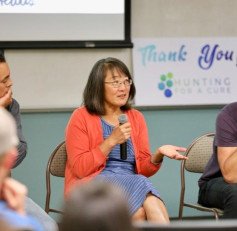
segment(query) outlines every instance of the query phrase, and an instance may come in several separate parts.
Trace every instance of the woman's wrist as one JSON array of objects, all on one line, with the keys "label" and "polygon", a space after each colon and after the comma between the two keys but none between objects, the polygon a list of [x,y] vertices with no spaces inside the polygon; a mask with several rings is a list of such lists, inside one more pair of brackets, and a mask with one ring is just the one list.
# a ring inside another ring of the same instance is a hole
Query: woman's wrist
[{"label": "woman's wrist", "polygon": [[162,159],[156,162],[155,161],[151,159],[151,163],[155,165],[158,165],[162,163],[163,161],[163,157]]},{"label": "woman's wrist", "polygon": [[163,160],[164,155],[161,153],[159,149],[157,149],[156,153],[152,155],[151,160],[152,163],[154,164],[158,164],[162,162]]}]

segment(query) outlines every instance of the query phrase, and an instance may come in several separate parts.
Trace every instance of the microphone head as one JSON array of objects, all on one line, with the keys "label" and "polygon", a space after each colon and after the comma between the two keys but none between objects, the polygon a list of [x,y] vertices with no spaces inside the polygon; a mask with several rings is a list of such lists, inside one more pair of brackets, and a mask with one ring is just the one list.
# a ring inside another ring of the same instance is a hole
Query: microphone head
[{"label": "microphone head", "polygon": [[119,115],[118,119],[120,124],[124,124],[124,123],[128,122],[128,119],[126,114],[122,114],[120,115]]}]

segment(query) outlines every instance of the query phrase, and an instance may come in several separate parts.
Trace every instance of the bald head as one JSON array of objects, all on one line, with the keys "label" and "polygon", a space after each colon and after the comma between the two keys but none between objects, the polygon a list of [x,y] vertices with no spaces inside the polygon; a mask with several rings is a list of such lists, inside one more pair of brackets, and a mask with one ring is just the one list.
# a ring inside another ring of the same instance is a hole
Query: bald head
[{"label": "bald head", "polygon": [[4,154],[5,153],[18,145],[19,139],[18,141],[17,133],[16,124],[14,119],[10,113],[5,109],[4,108],[0,108],[0,155]]}]

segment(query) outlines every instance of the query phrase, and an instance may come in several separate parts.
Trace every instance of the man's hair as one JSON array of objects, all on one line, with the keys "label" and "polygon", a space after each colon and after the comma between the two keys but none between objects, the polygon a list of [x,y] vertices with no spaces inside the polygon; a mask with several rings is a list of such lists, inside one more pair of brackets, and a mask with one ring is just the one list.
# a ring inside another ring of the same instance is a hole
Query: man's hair
[{"label": "man's hair", "polygon": [[4,54],[4,50],[0,48],[0,63],[5,62],[6,62],[5,55]]},{"label": "man's hair", "polygon": [[[104,82],[107,72],[110,71],[113,73],[115,70],[131,79],[132,79],[132,77],[127,67],[123,62],[118,59],[110,57],[109,57],[105,59],[102,59],[96,62],[91,71],[83,94],[83,103],[84,105],[87,109],[89,113],[99,115],[103,115],[105,114],[104,99],[105,99],[104,92],[105,91]],[[125,111],[130,109],[132,101],[135,95],[136,91],[134,83],[132,83],[130,87],[129,97],[127,103],[120,108]]]}]

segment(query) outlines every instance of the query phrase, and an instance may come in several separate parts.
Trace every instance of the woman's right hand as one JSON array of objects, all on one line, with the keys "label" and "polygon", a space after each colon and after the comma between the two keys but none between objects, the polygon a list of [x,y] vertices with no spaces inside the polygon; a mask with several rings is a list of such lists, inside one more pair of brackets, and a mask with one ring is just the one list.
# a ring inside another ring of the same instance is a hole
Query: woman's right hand
[{"label": "woman's right hand", "polygon": [[103,153],[107,156],[108,156],[111,151],[114,147],[115,145],[124,143],[125,142],[130,138],[131,134],[131,124],[128,122],[121,125],[117,125],[113,130],[110,136],[101,143],[100,148]]},{"label": "woman's right hand", "polygon": [[113,140],[116,146],[116,144],[121,144],[125,142],[130,138],[131,134],[131,126],[130,122],[127,122],[121,125],[116,126],[113,130],[111,134],[108,138],[109,139]]}]

